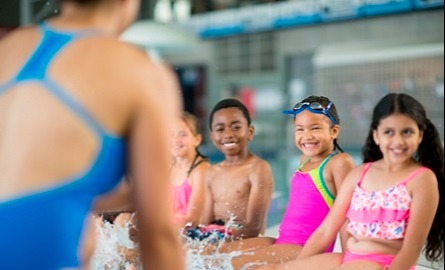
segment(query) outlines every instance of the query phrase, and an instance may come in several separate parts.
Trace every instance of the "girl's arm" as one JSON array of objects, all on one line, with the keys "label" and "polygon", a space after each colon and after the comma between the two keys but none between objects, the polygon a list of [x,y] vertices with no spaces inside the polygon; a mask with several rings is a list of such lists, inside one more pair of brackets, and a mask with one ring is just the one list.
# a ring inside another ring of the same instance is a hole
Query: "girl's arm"
[{"label": "girl's arm", "polygon": [[184,225],[190,223],[194,226],[198,225],[201,221],[204,210],[205,197],[206,191],[205,179],[207,170],[210,166],[209,162],[204,162],[195,167],[191,175],[191,179],[192,191],[189,203],[187,210],[187,213]]},{"label": "girl's arm", "polygon": [[363,167],[364,166],[359,166],[351,171],[347,176],[339,192],[336,200],[331,210],[320,226],[318,228],[312,235],[306,243],[299,255],[298,258],[303,258],[318,254],[323,253],[336,238],[340,230],[345,223],[347,211],[348,211],[353,192]]},{"label": "girl's arm", "polygon": [[[334,196],[337,197],[339,191],[348,174],[355,166],[354,162],[351,156],[345,153],[340,153],[332,158],[328,165],[326,169],[329,169],[328,173],[330,173],[333,180],[335,189],[333,193]],[[346,242],[350,235],[346,231],[347,223],[345,222],[340,231],[340,239],[342,250],[345,251],[346,247]]]},{"label": "girl's arm", "polygon": [[335,197],[340,189],[348,174],[355,166],[354,162],[351,156],[345,153],[339,153],[331,159],[328,163],[325,171],[329,172],[330,176],[333,180],[335,188],[334,192],[332,192]]},{"label": "girl's arm", "polygon": [[435,216],[439,202],[439,196],[437,180],[433,172],[428,170],[419,175],[408,184],[408,189],[412,195],[412,201],[408,226],[403,242],[402,248],[400,250],[397,254],[393,263],[390,267],[389,270],[408,269],[413,265],[416,265],[427,237]]}]

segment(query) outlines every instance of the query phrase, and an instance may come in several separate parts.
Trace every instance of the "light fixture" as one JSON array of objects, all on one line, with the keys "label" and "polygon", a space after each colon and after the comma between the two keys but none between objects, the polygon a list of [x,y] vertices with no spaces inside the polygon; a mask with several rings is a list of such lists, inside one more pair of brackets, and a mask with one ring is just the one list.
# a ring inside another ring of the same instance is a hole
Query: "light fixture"
[{"label": "light fixture", "polygon": [[149,20],[140,20],[133,24],[130,28],[125,31],[121,37],[123,40],[134,44],[144,48],[150,51],[155,51],[161,54],[170,53],[187,52],[199,48],[200,42],[198,38],[195,34],[176,24],[169,24],[157,22]]}]

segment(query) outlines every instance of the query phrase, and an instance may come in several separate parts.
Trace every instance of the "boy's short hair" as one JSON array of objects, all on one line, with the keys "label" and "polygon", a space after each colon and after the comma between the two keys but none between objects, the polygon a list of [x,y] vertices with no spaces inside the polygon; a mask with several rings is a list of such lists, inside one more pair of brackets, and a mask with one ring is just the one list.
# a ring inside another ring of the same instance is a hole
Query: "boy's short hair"
[{"label": "boy's short hair", "polygon": [[240,100],[232,98],[228,98],[220,101],[215,105],[210,114],[209,123],[210,130],[212,130],[213,118],[215,113],[220,110],[228,108],[238,108],[246,119],[248,123],[249,127],[251,124],[251,119],[250,114],[247,108]]}]

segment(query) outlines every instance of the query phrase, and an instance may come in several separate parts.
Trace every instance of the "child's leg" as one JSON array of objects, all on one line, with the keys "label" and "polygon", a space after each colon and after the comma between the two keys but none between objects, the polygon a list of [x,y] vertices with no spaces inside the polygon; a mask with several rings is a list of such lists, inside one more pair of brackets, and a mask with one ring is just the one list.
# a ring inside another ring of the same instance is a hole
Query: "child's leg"
[{"label": "child's leg", "polygon": [[341,266],[337,267],[331,270],[383,270],[384,268],[380,265],[378,263],[366,261],[359,261],[355,262],[349,263],[348,264]]},{"label": "child's leg", "polygon": [[224,253],[228,253],[234,251],[244,251],[256,249],[264,247],[273,245],[276,240],[275,238],[267,237],[256,237],[254,238],[244,239],[226,243],[220,248],[219,252]]},{"label": "child's leg", "polygon": [[[342,260],[342,265],[341,269],[355,269],[372,270],[376,269],[377,270],[388,269],[394,260],[395,256],[390,254],[383,254],[363,253],[359,253],[348,250],[347,249]],[[409,269],[413,270],[415,269],[415,265]]]},{"label": "child's leg", "polygon": [[217,252],[222,253],[229,253],[235,251],[247,251],[269,246],[273,245],[275,241],[275,238],[267,237],[255,237],[257,238],[252,238],[234,241],[232,242],[227,242],[222,245],[218,247],[211,245],[207,246],[201,253],[203,255],[209,255],[213,254]]},{"label": "child's leg", "polygon": [[[326,253],[322,254],[309,257],[302,259],[294,260],[283,264],[271,265],[259,268],[258,270],[330,270],[337,269],[341,264],[343,255],[340,253]],[[343,270],[343,268],[340,269]]]},{"label": "child's leg", "polygon": [[269,264],[277,264],[287,262],[295,259],[298,255],[302,248],[301,246],[290,244],[282,244],[278,245],[273,245],[257,249],[250,251],[246,251],[243,255],[233,258],[232,263],[235,270],[242,269],[256,269],[261,266]]}]

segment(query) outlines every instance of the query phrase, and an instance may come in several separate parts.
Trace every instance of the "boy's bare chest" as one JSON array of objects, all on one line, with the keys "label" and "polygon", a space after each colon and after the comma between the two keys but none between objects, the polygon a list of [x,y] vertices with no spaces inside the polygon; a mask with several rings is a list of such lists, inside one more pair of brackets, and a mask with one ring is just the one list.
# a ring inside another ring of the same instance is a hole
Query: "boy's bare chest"
[{"label": "boy's bare chest", "polygon": [[211,184],[211,188],[215,199],[222,200],[226,200],[230,198],[234,199],[248,196],[250,192],[251,184],[248,173],[234,170],[227,170],[226,172],[218,174],[218,176],[214,178]]}]

